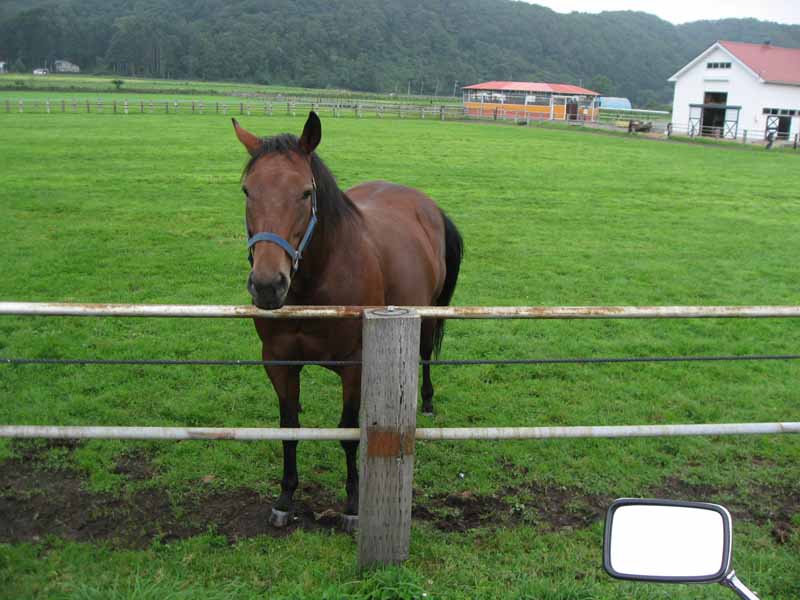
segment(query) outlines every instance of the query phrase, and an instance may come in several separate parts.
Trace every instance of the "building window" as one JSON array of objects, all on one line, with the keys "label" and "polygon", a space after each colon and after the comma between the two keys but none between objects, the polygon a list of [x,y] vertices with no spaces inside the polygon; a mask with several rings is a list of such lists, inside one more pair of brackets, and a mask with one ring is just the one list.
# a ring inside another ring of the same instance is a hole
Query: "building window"
[{"label": "building window", "polygon": [[730,69],[733,63],[727,62],[707,62],[707,69]]},{"label": "building window", "polygon": [[770,115],[787,116],[792,117],[800,115],[800,110],[794,109],[763,108],[761,112],[765,115]]}]

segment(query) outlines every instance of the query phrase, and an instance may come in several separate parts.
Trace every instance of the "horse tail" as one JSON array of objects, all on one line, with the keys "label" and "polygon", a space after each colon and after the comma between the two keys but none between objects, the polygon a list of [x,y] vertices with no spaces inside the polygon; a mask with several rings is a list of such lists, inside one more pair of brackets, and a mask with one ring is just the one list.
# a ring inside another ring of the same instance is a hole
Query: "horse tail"
[{"label": "horse tail", "polygon": [[[454,223],[448,217],[443,211],[441,212],[445,227],[445,258],[446,270],[443,288],[436,300],[436,306],[448,306],[451,300],[457,283],[460,267],[464,254],[464,245],[462,237]],[[444,334],[445,324],[445,319],[437,319],[434,330],[434,354],[438,356]]]}]

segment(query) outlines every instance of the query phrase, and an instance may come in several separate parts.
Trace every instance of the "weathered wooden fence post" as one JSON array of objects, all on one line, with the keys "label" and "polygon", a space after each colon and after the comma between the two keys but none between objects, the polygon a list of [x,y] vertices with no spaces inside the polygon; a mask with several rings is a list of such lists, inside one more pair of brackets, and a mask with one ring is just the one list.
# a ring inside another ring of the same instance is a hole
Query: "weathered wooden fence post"
[{"label": "weathered wooden fence post", "polygon": [[358,543],[359,551],[359,567],[400,563],[409,557],[417,400],[420,332],[420,318],[413,310],[389,308],[365,311],[363,321],[362,370],[360,424],[361,429],[360,450],[359,517]]}]

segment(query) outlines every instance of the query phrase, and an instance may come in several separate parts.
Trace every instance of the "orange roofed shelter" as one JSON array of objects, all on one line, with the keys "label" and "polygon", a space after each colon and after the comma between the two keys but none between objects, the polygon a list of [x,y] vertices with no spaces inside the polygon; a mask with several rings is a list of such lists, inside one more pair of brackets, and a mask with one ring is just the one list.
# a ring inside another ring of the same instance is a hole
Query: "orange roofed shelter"
[{"label": "orange roofed shelter", "polygon": [[554,83],[532,82],[492,81],[463,87],[463,102],[466,116],[485,117],[498,119],[553,120],[574,120],[595,121],[599,112],[598,101],[599,93],[575,85]]}]

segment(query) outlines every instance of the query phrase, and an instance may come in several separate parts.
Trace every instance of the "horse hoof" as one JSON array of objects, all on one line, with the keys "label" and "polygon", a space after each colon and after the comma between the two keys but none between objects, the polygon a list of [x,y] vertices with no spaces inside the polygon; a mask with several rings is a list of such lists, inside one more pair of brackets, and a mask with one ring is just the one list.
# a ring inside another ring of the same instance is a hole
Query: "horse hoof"
[{"label": "horse hoof", "polygon": [[434,413],[432,409],[430,410],[424,410],[423,408],[423,413],[422,411],[423,416],[429,417],[433,417],[434,415]]},{"label": "horse hoof", "polygon": [[358,529],[359,518],[358,515],[352,515],[342,514],[341,518],[342,528],[345,532],[352,532]]},{"label": "horse hoof", "polygon": [[274,527],[278,528],[282,528],[286,526],[289,522],[290,512],[278,510],[273,508],[269,519],[269,523]]}]

